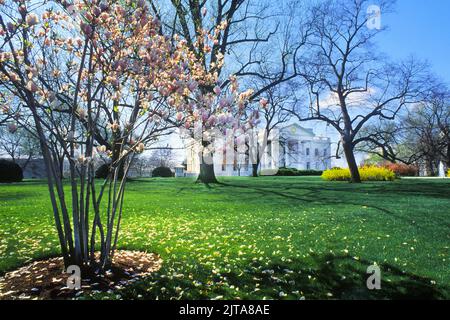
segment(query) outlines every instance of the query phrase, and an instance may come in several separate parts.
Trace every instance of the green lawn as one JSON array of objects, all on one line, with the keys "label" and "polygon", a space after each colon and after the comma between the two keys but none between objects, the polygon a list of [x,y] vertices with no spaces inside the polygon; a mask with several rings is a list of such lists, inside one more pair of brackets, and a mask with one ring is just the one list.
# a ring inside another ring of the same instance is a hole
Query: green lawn
[{"label": "green lawn", "polygon": [[[159,273],[121,291],[120,296],[124,298],[163,299],[217,298],[232,299],[299,299],[406,298],[450,298],[450,180],[402,180],[391,183],[366,183],[362,185],[323,182],[318,178],[223,178],[223,185],[206,186],[194,183],[188,179],[152,179],[129,182],[120,243],[122,248],[157,252],[162,256],[164,263]],[[21,184],[0,185],[0,274],[18,267],[33,259],[58,254],[58,246],[45,183],[41,181],[29,181]],[[373,263],[380,265],[382,272],[382,290],[374,292],[366,289],[366,268]]]}]

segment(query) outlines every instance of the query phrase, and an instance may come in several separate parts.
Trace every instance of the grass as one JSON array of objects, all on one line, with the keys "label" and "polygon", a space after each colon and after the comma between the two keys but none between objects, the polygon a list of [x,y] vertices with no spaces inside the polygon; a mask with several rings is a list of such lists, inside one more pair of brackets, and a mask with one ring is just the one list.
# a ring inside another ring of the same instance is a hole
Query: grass
[{"label": "grass", "polygon": [[[316,177],[263,177],[257,178],[222,178],[222,184],[207,186],[195,184],[190,179],[150,179],[133,181],[128,184],[120,244],[121,248],[158,252],[164,260],[163,268],[155,275],[111,295],[102,295],[95,298],[190,299],[349,299],[450,298],[449,246],[450,242],[450,180],[432,180],[412,179],[381,183],[365,183],[361,185],[323,181]],[[28,181],[21,184],[0,185],[0,274],[16,268],[30,260],[58,254],[58,246],[45,183],[41,181]],[[366,268],[373,263],[380,265],[382,274],[381,290],[369,291],[366,287]]]}]

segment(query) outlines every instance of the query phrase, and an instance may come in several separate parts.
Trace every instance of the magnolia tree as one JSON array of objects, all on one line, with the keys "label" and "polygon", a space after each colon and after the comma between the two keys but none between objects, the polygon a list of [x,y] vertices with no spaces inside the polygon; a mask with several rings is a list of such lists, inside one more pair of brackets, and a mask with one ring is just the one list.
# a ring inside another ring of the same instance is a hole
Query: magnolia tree
[{"label": "magnolia tree", "polygon": [[17,128],[15,121],[19,115],[17,108],[14,108],[12,101],[14,100],[10,93],[0,88],[0,129],[4,129],[11,133],[16,132]]},{"label": "magnolia tree", "polygon": [[[2,91],[14,96],[14,105],[20,108],[20,113],[32,116],[17,118],[17,123],[38,136],[48,176],[48,187],[55,221],[65,265],[77,265],[86,271],[102,272],[110,266],[117,245],[122,214],[127,173],[134,157],[145,149],[145,145],[156,140],[169,129],[181,125],[188,126],[200,113],[202,103],[213,103],[214,96],[204,96],[198,89],[198,81],[208,81],[197,66],[197,61],[183,41],[177,41],[161,35],[159,21],[150,15],[144,1],[25,1],[1,1],[0,30],[0,83]],[[100,186],[94,182],[94,159],[100,155],[111,157],[110,174]],[[66,194],[58,165],[61,153],[69,164],[70,194]]]}]

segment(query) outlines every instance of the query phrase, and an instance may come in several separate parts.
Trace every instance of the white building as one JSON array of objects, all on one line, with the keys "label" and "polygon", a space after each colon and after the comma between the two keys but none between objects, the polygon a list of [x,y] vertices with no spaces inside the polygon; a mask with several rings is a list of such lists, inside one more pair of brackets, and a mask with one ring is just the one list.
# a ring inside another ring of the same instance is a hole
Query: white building
[{"label": "white building", "polygon": [[[294,168],[301,170],[325,170],[331,168],[331,138],[316,136],[313,129],[307,129],[297,124],[293,124],[274,131],[267,139],[267,145],[261,158],[261,162],[259,170],[267,174],[275,174],[278,169],[283,167]],[[227,159],[226,153],[215,151],[213,161],[215,174],[218,176],[250,176],[252,173],[252,165],[249,160],[248,151],[243,156],[236,152],[232,159]],[[191,140],[185,144],[186,150],[186,160],[187,168],[185,176],[198,176],[200,168],[199,150],[202,150],[195,141]]]},{"label": "white building", "polygon": [[317,136],[314,133],[313,129],[304,128],[297,124],[292,124],[292,125],[282,128],[280,132],[280,153],[280,167],[293,168],[300,170],[325,170],[331,168],[331,142],[330,138]]}]

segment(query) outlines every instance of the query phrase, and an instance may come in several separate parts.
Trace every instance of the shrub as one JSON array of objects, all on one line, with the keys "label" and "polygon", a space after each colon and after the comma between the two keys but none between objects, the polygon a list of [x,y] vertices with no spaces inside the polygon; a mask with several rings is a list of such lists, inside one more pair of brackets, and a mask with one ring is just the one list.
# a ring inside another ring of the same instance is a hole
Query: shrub
[{"label": "shrub", "polygon": [[350,181],[351,177],[350,170],[348,169],[334,168],[329,170],[325,170],[322,175],[322,179],[329,181]]},{"label": "shrub", "polygon": [[[392,181],[396,179],[395,173],[391,170],[383,167],[373,166],[367,166],[359,169],[360,175],[362,181]],[[350,181],[351,177],[350,170],[346,169],[334,168],[336,169],[326,170],[322,175],[322,179],[329,181]]]},{"label": "shrub", "polygon": [[417,176],[419,172],[418,168],[415,166],[403,164],[395,163],[387,163],[382,166],[393,171],[396,175],[400,177]]},{"label": "shrub", "polygon": [[277,176],[294,176],[296,172],[295,172],[296,170],[292,168],[279,168],[278,173],[277,171]]},{"label": "shrub", "polygon": [[368,167],[364,167],[360,168],[360,173],[362,182],[363,181],[392,181],[396,179],[396,176],[395,172],[387,168],[375,166],[366,166]]},{"label": "shrub", "polygon": [[276,175],[279,176],[321,176],[323,172],[324,171],[312,170],[298,170],[294,168],[280,168],[277,173]]},{"label": "shrub", "polygon": [[166,167],[156,167],[152,172],[152,177],[165,177],[163,178],[169,177],[173,177],[174,175],[170,168]]},{"label": "shrub", "polygon": [[17,164],[11,161],[10,161],[2,159],[0,161],[0,183],[4,183],[21,182],[23,179],[23,171],[21,167]]},{"label": "shrub", "polygon": [[[109,173],[111,164],[104,164],[100,165],[97,169],[95,173],[95,178],[98,179],[106,179]],[[121,170],[119,172],[119,178],[123,178],[124,173],[122,167]]]},{"label": "shrub", "polygon": [[450,179],[450,170],[448,170],[447,174],[447,178],[448,176]]},{"label": "shrub", "polygon": [[319,170],[298,170],[297,173],[298,176],[321,176],[323,173],[323,171]]}]

